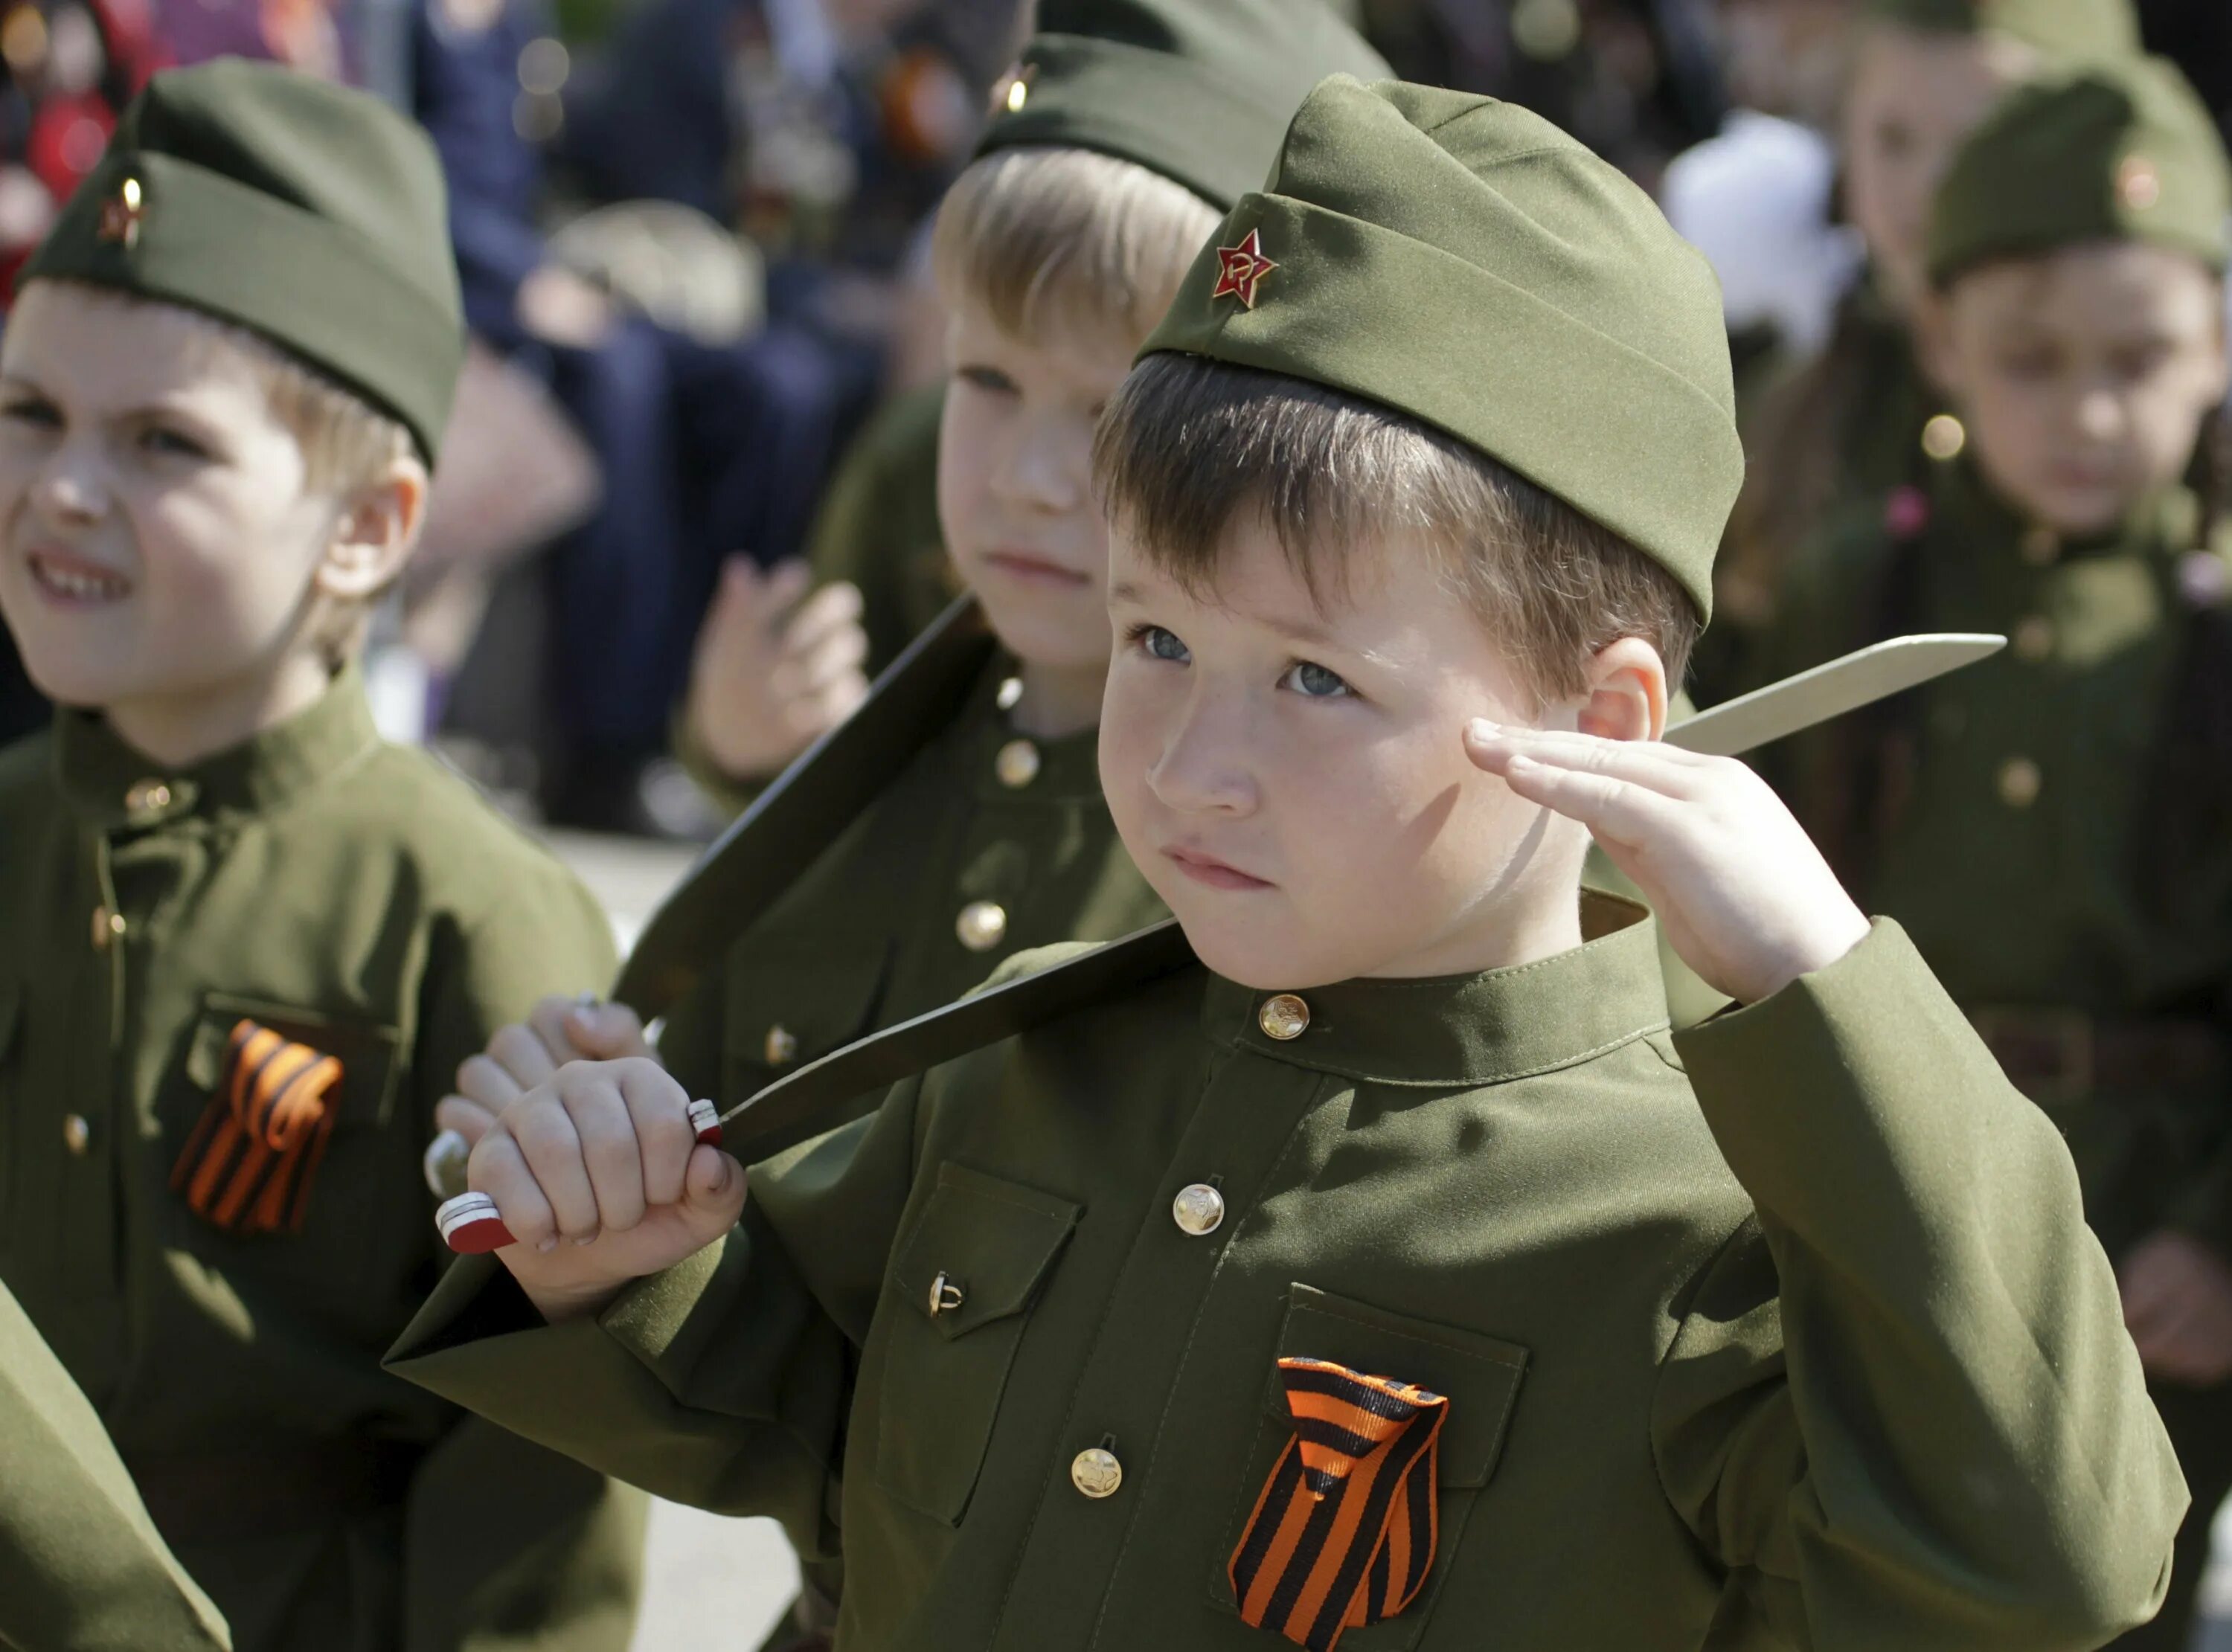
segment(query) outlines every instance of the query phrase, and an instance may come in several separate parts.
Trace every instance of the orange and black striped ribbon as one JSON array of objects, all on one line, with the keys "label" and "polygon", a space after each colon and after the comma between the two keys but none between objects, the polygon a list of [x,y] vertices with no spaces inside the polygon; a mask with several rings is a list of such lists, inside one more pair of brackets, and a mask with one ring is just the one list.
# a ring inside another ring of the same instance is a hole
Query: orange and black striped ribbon
[{"label": "orange and black striped ribbon", "polygon": [[244,1019],[230,1033],[224,1078],[174,1165],[169,1182],[198,1215],[224,1230],[242,1234],[300,1231],[314,1178],[334,1127],[342,1067],[338,1059]]},{"label": "orange and black striped ribbon", "polygon": [[1437,1539],[1437,1439],[1447,1414],[1447,1399],[1418,1387],[1313,1358],[1281,1357],[1277,1365],[1296,1429],[1258,1499],[1228,1571],[1243,1619],[1318,1652],[1329,1652],[1344,1631],[1398,1614],[1416,1597],[1431,1565]]}]

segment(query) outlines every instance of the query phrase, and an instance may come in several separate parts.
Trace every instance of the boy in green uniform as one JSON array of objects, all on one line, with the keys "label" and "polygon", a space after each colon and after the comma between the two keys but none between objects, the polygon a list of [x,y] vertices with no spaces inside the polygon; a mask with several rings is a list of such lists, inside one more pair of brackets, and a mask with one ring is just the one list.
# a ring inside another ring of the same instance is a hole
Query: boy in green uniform
[{"label": "boy in green uniform", "polygon": [[1722,624],[1708,641],[1701,683],[1710,698],[1764,678],[1741,654],[1751,632],[1771,625],[1784,566],[1797,547],[1854,500],[1874,498],[1918,476],[1962,440],[1960,427],[1917,360],[1911,332],[1911,310],[1924,289],[1924,242],[1932,192],[1960,141],[2008,89],[2058,62],[2124,56],[2139,50],[2138,23],[2129,0],[1865,0],[1858,23],[1841,128],[1844,208],[1868,256],[1865,272],[1840,306],[1832,336],[1818,354],[1760,390],[1744,412],[1751,463],[1718,577]]},{"label": "boy in green uniform", "polygon": [[[1742,767],[1656,746],[1742,467],[1715,283],[1637,189],[1547,123],[1490,99],[1334,77],[1302,105],[1268,184],[1227,217],[1103,424],[1098,469],[1112,516],[1112,667],[1100,760],[1113,815],[1178,924],[1102,947],[847,1051],[754,1104],[779,1111],[914,1062],[876,1112],[750,1172],[691,1137],[683,1092],[650,1063],[574,1064],[516,1105],[479,1144],[471,1174],[521,1242],[450,1274],[392,1357],[406,1374],[569,1451],[691,1500],[773,1511],[847,1558],[843,1648],[1743,1648],[2056,1649],[2094,1646],[2152,1610],[2184,1496],[2057,1135],[2006,1083],[1895,926],[1865,921],[1773,795]],[[1662,913],[1685,961],[1747,1007],[1670,1039],[1651,926],[1629,904],[1579,893],[1591,832]]]},{"label": "boy in green uniform", "polygon": [[0,1286],[0,1646],[31,1652],[223,1652],[231,1645],[223,1619],[163,1545],[96,1415],[6,1290]]},{"label": "boy in green uniform", "polygon": [[2168,1607],[2143,1643],[2182,1647],[2208,1547],[2209,1519],[2232,1480],[2232,1046],[2224,1026],[2232,978],[2232,846],[2225,833],[2232,731],[2222,718],[2232,674],[2223,506],[2188,484],[2227,385],[2221,279],[2232,181],[2208,111],[2167,63],[2138,59],[2017,92],[1956,160],[1933,215],[1924,340],[1969,431],[1966,450],[1927,479],[1849,512],[1794,562],[1776,650],[1781,664],[1808,664],[1913,625],[1993,630],[2013,638],[2009,652],[1963,677],[1795,743],[1785,764],[1800,813],[1869,905],[1899,919],[2011,1075],[2067,1134],[2084,1182],[2087,1215],[2120,1270],[2131,1325],[2196,1498]]},{"label": "boy in green uniform", "polygon": [[642,1020],[665,1014],[659,1056],[692,1092],[736,1104],[785,1070],[962,995],[1006,956],[1062,940],[1108,940],[1165,916],[1114,834],[1094,771],[1094,735],[1109,651],[1106,529],[1090,496],[1092,424],[1216,220],[1269,159],[1295,104],[1325,72],[1385,66],[1315,0],[1072,0],[1046,7],[972,165],[953,185],[937,224],[936,261],[951,311],[951,377],[938,451],[939,514],[969,592],[879,684],[873,699],[721,842],[645,933],[610,1007],[555,1000],[468,1066],[441,1118],[466,1138],[565,1059],[640,1052]]},{"label": "boy in green uniform", "polygon": [[423,137],[373,99],[270,67],[225,62],[155,78],[27,271],[0,353],[0,608],[40,688],[63,707],[52,729],[1,753],[0,1275],[101,1416],[155,1522],[248,1649],[438,1649],[516,1644],[621,1649],[632,1621],[644,1500],[383,1376],[377,1357],[439,1272],[417,1163],[457,1064],[544,993],[610,966],[610,930],[580,884],[430,760],[378,740],[355,663],[368,601],[399,571],[414,541],[463,345],[436,159]]}]

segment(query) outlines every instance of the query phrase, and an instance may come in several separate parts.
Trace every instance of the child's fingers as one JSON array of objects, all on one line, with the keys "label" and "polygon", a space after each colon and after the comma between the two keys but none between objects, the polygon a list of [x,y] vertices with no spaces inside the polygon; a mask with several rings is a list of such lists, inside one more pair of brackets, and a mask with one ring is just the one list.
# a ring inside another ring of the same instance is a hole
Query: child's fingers
[{"label": "child's fingers", "polygon": [[754,609],[756,618],[770,634],[787,632],[792,612],[806,598],[812,583],[812,570],[803,560],[793,557],[767,570],[758,586]]},{"label": "child's fingers", "polygon": [[1657,789],[1605,773],[1548,764],[1514,753],[1502,761],[1502,775],[1515,794],[1582,824],[1599,838],[1630,846],[1674,835],[1681,829],[1681,804]]},{"label": "child's fingers", "polygon": [[495,1117],[519,1101],[527,1090],[500,1064],[484,1052],[468,1058],[460,1066],[457,1077],[457,1092],[464,1099]]},{"label": "child's fingers", "polygon": [[1502,773],[1503,764],[1515,755],[1561,768],[1603,774],[1677,797],[1688,797],[1709,760],[1657,742],[1612,741],[1575,732],[1518,729],[1476,719],[1466,728],[1464,744],[1474,762],[1491,772]]},{"label": "child's fingers", "polygon": [[821,587],[801,603],[783,628],[783,643],[787,651],[796,654],[810,651],[827,639],[859,631],[864,605],[858,587],[842,580]]},{"label": "child's fingers", "polygon": [[[626,1232],[641,1222],[646,1208],[646,1178],[637,1119],[620,1083],[608,1081],[568,1087],[563,1093],[568,1112],[580,1143],[581,1158],[595,1204],[593,1232]],[[581,1234],[569,1230],[568,1235],[583,1243]]]},{"label": "child's fingers", "polygon": [[540,999],[530,1011],[526,1024],[538,1040],[553,1070],[589,1054],[574,1038],[574,1018],[584,1007],[596,1001],[592,994],[579,994],[572,996],[549,995]]},{"label": "child's fingers", "polygon": [[650,1053],[641,1019],[631,1007],[615,1002],[577,1005],[568,1015],[565,1023],[568,1037],[578,1054],[596,1060],[613,1060],[646,1055]]},{"label": "child's fingers", "polygon": [[468,1181],[473,1190],[487,1194],[495,1202],[499,1218],[518,1244],[545,1253],[555,1247],[559,1234],[555,1213],[516,1138],[502,1127],[490,1131],[474,1150],[469,1165]]},{"label": "child's fingers", "polygon": [[688,1117],[688,1095],[672,1078],[655,1067],[632,1068],[621,1075],[620,1089],[627,1108],[639,1166],[641,1196],[652,1207],[677,1204],[684,1198],[688,1169],[698,1143],[694,1129]]},{"label": "child's fingers", "polygon": [[463,1096],[453,1094],[439,1102],[432,1117],[438,1130],[456,1131],[470,1147],[476,1144],[496,1123],[497,1112]]},{"label": "child's fingers", "polygon": [[[577,1243],[589,1243],[600,1229],[598,1200],[568,1100],[561,1098],[555,1089],[535,1095],[506,1115],[505,1125],[550,1209],[557,1234]],[[610,1084],[582,1077],[566,1087],[570,1090],[611,1089]],[[610,1098],[616,1108],[620,1103],[616,1092]]]},{"label": "child's fingers", "polygon": [[554,1075],[558,1066],[540,1033],[525,1024],[511,1023],[500,1027],[490,1038],[485,1054],[503,1069],[523,1092],[546,1081]]},{"label": "child's fingers", "polygon": [[812,694],[846,677],[859,675],[866,660],[868,647],[866,634],[855,625],[824,635],[788,662],[783,680],[798,694]]}]

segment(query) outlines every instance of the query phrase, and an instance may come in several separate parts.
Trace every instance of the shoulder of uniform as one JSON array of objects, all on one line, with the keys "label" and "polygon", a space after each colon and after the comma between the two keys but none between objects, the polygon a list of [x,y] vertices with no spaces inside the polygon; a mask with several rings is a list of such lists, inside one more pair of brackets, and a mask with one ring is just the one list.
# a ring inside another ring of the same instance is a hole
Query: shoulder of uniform
[{"label": "shoulder of uniform", "polygon": [[429,750],[384,742],[360,773],[360,788],[375,800],[350,800],[350,813],[400,842],[410,857],[427,870],[432,885],[467,895],[483,894],[489,902],[517,898],[523,881],[548,889],[583,890],[577,877],[543,841],[505,813],[472,781]]}]

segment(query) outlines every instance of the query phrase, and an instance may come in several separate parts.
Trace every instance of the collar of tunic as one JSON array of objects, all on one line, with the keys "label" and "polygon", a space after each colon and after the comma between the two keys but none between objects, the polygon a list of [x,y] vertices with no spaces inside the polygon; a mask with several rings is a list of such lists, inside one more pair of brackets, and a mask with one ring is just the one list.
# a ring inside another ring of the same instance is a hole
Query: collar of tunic
[{"label": "collar of tunic", "polygon": [[330,779],[373,751],[380,744],[359,671],[353,665],[343,670],[321,700],[295,716],[196,764],[174,768],[143,754],[120,737],[98,712],[64,709],[56,714],[54,740],[54,773],[59,787],[75,811],[98,828],[146,827],[191,819],[214,820],[265,813]]},{"label": "collar of tunic", "polygon": [[1357,979],[1301,991],[1310,1018],[1301,1035],[1283,1042],[1268,1035],[1261,1024],[1261,1006],[1272,995],[1211,975],[1204,1005],[1204,1029],[1214,1043],[1293,1065],[1373,1083],[1431,1087],[1474,1087],[1530,1077],[1582,1062],[1670,1026],[1655,925],[1641,906],[1613,896],[1583,891],[1584,945],[1534,962],[1472,975],[1413,979]]}]

